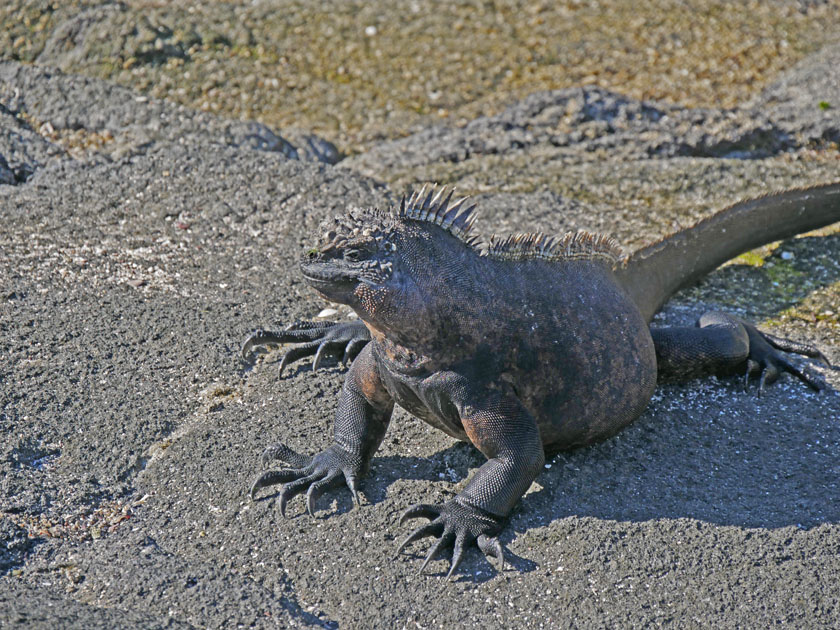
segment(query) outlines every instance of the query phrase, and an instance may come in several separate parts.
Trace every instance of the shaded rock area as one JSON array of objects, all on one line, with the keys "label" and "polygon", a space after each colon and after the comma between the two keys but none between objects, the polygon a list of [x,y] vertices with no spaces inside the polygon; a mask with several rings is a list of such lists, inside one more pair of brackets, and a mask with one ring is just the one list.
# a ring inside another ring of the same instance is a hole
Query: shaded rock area
[{"label": "shaded rock area", "polygon": [[0,168],[0,180],[4,184],[13,185],[27,180],[38,168],[64,153],[61,148],[47,141],[29,125],[4,106],[0,106]]},{"label": "shaded rock area", "polygon": [[[303,123],[284,129],[224,118],[52,66],[0,61],[0,437],[0,625],[23,628],[432,627],[635,627],[662,625],[834,627],[840,617],[840,471],[836,457],[840,434],[840,372],[811,364],[832,390],[819,396],[785,376],[759,399],[740,380],[711,378],[660,387],[643,416],[619,436],[595,447],[556,455],[515,511],[503,537],[510,564],[501,574],[473,552],[449,583],[443,560],[417,575],[423,546],[393,558],[399,539],[409,531],[396,521],[409,504],[440,502],[452,496],[483,461],[479,453],[399,411],[364,484],[361,509],[343,491],[323,495],[313,520],[296,499],[283,520],[270,493],[254,503],[246,496],[263,448],[278,439],[307,454],[327,446],[345,370],[331,360],[315,375],[304,360],[277,377],[280,353],[269,353],[252,365],[240,361],[239,346],[250,330],[316,316],[325,306],[298,276],[297,261],[321,220],[350,208],[393,204],[406,188],[432,180],[475,195],[482,209],[480,232],[587,228],[615,236],[631,250],[744,197],[838,179],[839,48],[830,47],[810,56],[740,107],[694,109],[590,86],[538,92],[463,125],[426,126],[404,138],[388,138],[349,158]],[[820,346],[832,362],[840,365],[840,234],[835,227],[753,251],[674,297],[657,318],[657,324],[687,324],[706,309],[726,310],[759,322],[767,330]],[[90,8],[45,37],[39,62],[70,67],[87,59],[97,39],[93,27],[127,10],[122,5]],[[148,35],[163,62],[194,54],[189,34]]]}]

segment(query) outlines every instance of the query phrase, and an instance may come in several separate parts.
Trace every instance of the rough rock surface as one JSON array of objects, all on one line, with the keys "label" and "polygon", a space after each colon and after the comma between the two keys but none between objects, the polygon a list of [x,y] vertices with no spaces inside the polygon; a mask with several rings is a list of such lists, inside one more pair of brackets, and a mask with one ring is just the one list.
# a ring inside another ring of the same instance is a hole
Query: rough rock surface
[{"label": "rough rock surface", "polygon": [[589,85],[637,98],[697,107],[739,107],[795,62],[837,40],[840,16],[835,0],[785,0],[734,2],[723,0],[613,0],[606,10],[600,3],[575,0],[424,3],[399,0],[349,0],[338,3],[327,0],[231,0],[197,3],[153,2],[146,0],[5,0],[0,5],[0,49],[7,58],[57,67],[67,72],[107,79],[144,94],[236,119],[257,120],[280,130],[293,126],[317,132],[348,154],[363,151],[386,139],[408,135],[437,121],[460,126],[537,92]]},{"label": "rough rock surface", "polygon": [[[398,412],[364,489],[365,505],[354,509],[346,492],[323,496],[318,519],[307,517],[296,501],[284,521],[269,497],[253,503],[245,496],[264,442],[278,438],[307,453],[327,445],[344,372],[334,363],[315,376],[301,363],[279,380],[274,353],[252,367],[239,363],[238,346],[251,328],[315,316],[323,307],[297,275],[296,260],[321,219],[356,205],[386,205],[408,184],[433,179],[479,194],[483,231],[591,229],[613,234],[632,248],[747,194],[836,179],[838,107],[837,88],[837,50],[829,49],[804,62],[742,108],[693,110],[589,88],[538,93],[463,128],[433,128],[334,165],[294,158],[338,154],[298,129],[289,139],[261,124],[233,121],[140,95],[128,89],[47,67],[0,62],[0,436],[0,627],[188,627],[626,627],[664,625],[834,627],[840,617],[840,485],[836,454],[840,436],[840,372],[819,369],[835,392],[818,396],[785,377],[761,398],[742,392],[738,381],[712,379],[661,387],[645,414],[620,436],[594,447],[556,456],[517,508],[505,536],[512,565],[501,575],[474,553],[450,584],[443,581],[444,562],[434,563],[431,575],[416,575],[417,559],[392,556],[404,529],[395,520],[409,503],[444,501],[481,462],[479,453]],[[833,229],[759,250],[672,299],[658,321],[682,324],[709,307],[731,310],[782,334],[820,345],[835,364],[840,363],[840,234]]]},{"label": "rough rock surface", "polygon": [[45,135],[82,130],[85,136],[95,135],[97,153],[115,159],[155,141],[166,141],[192,145],[204,142],[218,143],[264,151],[280,152],[288,157],[333,163],[338,160],[337,150],[331,144],[311,134],[296,133],[301,144],[299,149],[260,123],[228,121],[209,114],[198,113],[157,99],[150,99],[123,88],[97,80],[65,75],[52,69],[8,63],[0,67],[0,98],[7,110],[24,114],[27,121]]},{"label": "rough rock surface", "polygon": [[689,108],[633,99],[596,87],[571,88],[533,94],[496,115],[478,118],[461,127],[433,126],[407,137],[382,143],[363,154],[349,158],[343,166],[390,181],[417,172],[419,167],[447,166],[495,155],[538,154],[542,160],[563,161],[578,164],[583,161],[622,161],[683,156],[756,159],[806,147],[840,142],[838,107],[840,100],[840,43],[802,62],[749,103],[734,109]]}]

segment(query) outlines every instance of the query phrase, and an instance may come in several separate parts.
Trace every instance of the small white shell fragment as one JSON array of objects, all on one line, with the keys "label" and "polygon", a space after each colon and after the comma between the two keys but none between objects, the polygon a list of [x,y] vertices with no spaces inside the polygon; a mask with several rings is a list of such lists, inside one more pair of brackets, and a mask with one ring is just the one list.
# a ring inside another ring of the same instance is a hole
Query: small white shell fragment
[{"label": "small white shell fragment", "polygon": [[317,318],[321,318],[330,317],[335,315],[339,313],[338,312],[337,310],[333,308],[327,308],[323,310],[317,315]]}]

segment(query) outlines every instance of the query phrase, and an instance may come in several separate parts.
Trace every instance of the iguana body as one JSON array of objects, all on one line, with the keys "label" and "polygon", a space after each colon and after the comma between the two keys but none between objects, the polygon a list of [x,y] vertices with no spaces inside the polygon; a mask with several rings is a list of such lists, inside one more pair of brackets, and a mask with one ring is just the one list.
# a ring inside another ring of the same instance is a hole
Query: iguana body
[{"label": "iguana body", "polygon": [[243,353],[264,342],[307,342],[287,354],[281,367],[294,358],[316,352],[316,365],[324,352],[345,341],[350,353],[365,344],[364,324],[372,342],[363,347],[348,372],[336,414],[334,446],[310,459],[279,445],[266,450],[263,460],[282,459],[291,467],[264,472],[251,489],[286,483],[279,499],[282,513],[290,497],[306,491],[309,512],[319,494],[344,480],[353,492],[383,438],[395,403],[455,438],[472,442],[488,459],[457,497],[441,506],[420,505],[410,508],[402,518],[425,516],[433,520],[411,533],[402,546],[424,536],[438,536],[422,567],[446,547],[454,546],[451,575],[471,541],[502,561],[502,550],[497,535],[509,513],[544,465],[544,453],[589,444],[615,434],[640,415],[650,399],[659,374],[685,375],[737,368],[762,371],[762,386],[782,370],[791,372],[816,389],[820,384],[800,371],[777,350],[787,350],[823,358],[814,348],[768,336],[734,317],[718,313],[705,314],[696,328],[648,329],[649,320],[669,295],[725,260],[759,244],[840,221],[840,183],[801,191],[791,191],[735,206],[624,259],[610,239],[581,233],[552,238],[540,234],[511,236],[480,247],[470,232],[474,209],[422,192],[390,212],[370,211],[336,220],[300,264],[305,277],[321,295],[354,308],[363,324],[295,327],[283,333],[256,332],[244,345]]}]

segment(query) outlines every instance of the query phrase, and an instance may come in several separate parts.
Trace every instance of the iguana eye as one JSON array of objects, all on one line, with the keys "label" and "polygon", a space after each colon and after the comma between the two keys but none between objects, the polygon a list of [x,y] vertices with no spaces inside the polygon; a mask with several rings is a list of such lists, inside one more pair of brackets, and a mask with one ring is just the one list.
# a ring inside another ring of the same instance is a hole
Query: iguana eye
[{"label": "iguana eye", "polygon": [[361,256],[361,252],[357,249],[349,249],[345,251],[344,255],[344,259],[352,262],[356,262],[360,260]]}]

